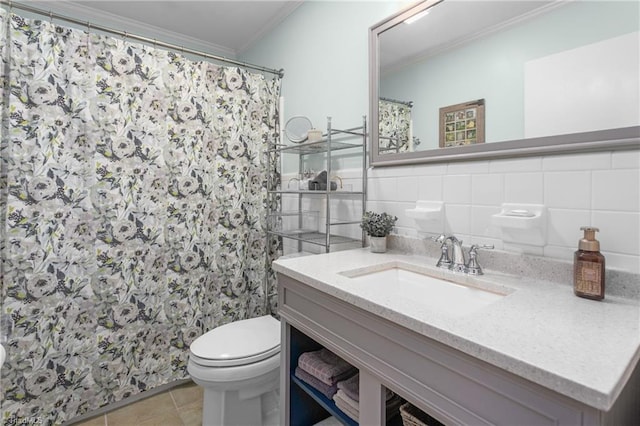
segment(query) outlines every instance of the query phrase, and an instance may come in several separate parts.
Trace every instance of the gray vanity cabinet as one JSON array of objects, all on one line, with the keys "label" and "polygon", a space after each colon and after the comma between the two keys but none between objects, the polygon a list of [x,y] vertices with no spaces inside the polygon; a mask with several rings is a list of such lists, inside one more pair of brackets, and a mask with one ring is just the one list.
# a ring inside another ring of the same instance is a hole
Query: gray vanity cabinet
[{"label": "gray vanity cabinet", "polygon": [[[297,399],[293,405],[291,394],[298,392],[291,378],[292,349],[298,345],[301,337],[326,347],[349,362],[360,370],[360,425],[385,425],[383,390],[387,387],[444,424],[487,425],[492,424],[515,425],[566,425],[629,424],[629,413],[622,412],[632,406],[638,406],[637,400],[633,401],[635,389],[628,385],[610,412],[605,413],[543,387],[414,332],[318,290],[280,273],[278,277],[279,287],[279,310],[282,326],[282,347],[283,365],[281,374],[282,422],[286,425],[297,426],[292,420],[302,411],[311,410]],[[638,383],[635,377],[629,382]]]}]

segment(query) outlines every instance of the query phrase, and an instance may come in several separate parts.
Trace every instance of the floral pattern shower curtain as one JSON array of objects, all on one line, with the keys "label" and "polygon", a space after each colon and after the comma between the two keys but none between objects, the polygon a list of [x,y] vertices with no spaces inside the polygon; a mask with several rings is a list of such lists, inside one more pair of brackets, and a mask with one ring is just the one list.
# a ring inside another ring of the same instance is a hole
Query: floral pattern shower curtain
[{"label": "floral pattern shower curtain", "polygon": [[45,21],[25,19],[2,10],[2,137],[1,141],[2,311],[15,323],[1,380],[2,424],[59,423],[159,385],[187,377],[186,368],[189,344],[206,330],[231,321],[265,314],[265,298],[273,295],[273,285],[265,295],[264,278],[274,279],[264,253],[279,251],[278,241],[264,237],[267,173],[278,173],[276,162],[267,170],[268,143],[277,136],[277,102],[281,81],[229,67],[187,60],[180,55],[119,39],[63,27]]},{"label": "floral pattern shower curtain", "polygon": [[412,144],[409,143],[409,138],[412,137],[412,142],[416,142],[414,138],[410,135],[411,121],[411,106],[406,104],[383,99],[379,99],[379,133],[380,137],[379,144],[379,152],[382,154],[412,151]]}]

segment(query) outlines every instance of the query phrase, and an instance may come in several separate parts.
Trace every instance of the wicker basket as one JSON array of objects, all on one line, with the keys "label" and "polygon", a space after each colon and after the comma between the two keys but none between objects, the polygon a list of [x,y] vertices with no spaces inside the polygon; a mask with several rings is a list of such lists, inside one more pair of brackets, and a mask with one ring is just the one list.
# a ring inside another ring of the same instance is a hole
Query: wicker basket
[{"label": "wicker basket", "polygon": [[400,413],[402,417],[403,423],[404,426],[430,426],[441,425],[441,423],[411,404],[407,402],[400,407]]}]

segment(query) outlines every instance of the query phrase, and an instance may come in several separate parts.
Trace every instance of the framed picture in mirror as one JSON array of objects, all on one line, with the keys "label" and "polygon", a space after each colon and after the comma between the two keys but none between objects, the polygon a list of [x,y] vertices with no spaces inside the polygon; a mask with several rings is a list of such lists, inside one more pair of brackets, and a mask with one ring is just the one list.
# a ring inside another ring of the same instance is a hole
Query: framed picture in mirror
[{"label": "framed picture in mirror", "polygon": [[445,148],[459,146],[472,145],[485,142],[485,103],[484,99],[481,99],[472,101],[444,107],[439,109],[439,148]]}]

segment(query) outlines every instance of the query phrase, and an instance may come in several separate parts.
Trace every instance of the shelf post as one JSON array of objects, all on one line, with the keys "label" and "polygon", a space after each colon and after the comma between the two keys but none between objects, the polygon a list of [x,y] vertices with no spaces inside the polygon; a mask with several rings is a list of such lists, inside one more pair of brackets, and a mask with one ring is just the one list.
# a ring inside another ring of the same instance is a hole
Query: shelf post
[{"label": "shelf post", "polygon": [[[362,213],[361,217],[365,215],[366,210],[367,194],[368,177],[367,170],[367,130],[367,116],[363,114],[363,125],[362,130],[363,134],[362,161]],[[365,247],[365,232],[362,228],[361,237],[361,243],[362,247]]]},{"label": "shelf post", "polygon": [[331,240],[330,236],[331,232],[331,220],[330,209],[331,205],[330,201],[331,195],[331,184],[330,186],[331,178],[330,179],[332,167],[331,166],[331,154],[332,148],[331,144],[332,134],[332,128],[331,117],[327,117],[327,168],[326,195],[325,199],[326,207],[326,232],[325,236],[326,246],[326,253],[330,253],[330,246]]},{"label": "shelf post", "polygon": [[359,370],[359,424],[364,425],[386,425],[385,394],[382,384],[365,370]]}]

